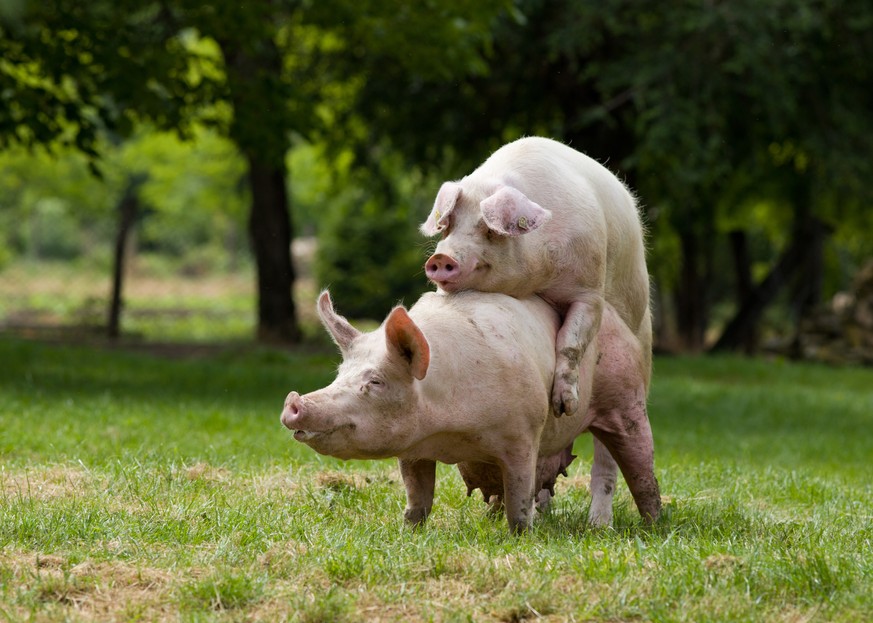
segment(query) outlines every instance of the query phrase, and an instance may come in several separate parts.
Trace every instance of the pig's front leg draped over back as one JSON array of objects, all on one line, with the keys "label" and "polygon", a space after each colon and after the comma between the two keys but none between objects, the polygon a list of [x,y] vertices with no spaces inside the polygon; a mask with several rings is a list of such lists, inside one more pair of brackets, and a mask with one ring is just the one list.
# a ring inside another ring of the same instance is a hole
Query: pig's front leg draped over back
[{"label": "pig's front leg draped over back", "polygon": [[578,387],[582,357],[595,337],[600,328],[603,306],[603,298],[596,292],[588,292],[578,300],[572,302],[565,313],[564,321],[556,337],[556,366],[552,397],[552,406],[555,414],[575,414],[579,408],[579,394]]}]

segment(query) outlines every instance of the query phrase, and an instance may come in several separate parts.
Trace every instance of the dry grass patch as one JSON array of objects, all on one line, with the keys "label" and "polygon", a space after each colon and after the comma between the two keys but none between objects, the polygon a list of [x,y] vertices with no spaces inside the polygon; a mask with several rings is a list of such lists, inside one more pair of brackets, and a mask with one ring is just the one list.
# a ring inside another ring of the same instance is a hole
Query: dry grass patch
[{"label": "dry grass patch", "polygon": [[62,498],[73,497],[93,487],[94,481],[93,475],[86,470],[78,467],[56,465],[43,468],[39,468],[13,472],[3,469],[0,473],[0,491],[4,496],[28,498],[33,500],[46,501]]},{"label": "dry grass patch", "polygon": [[258,497],[266,497],[278,493],[284,495],[292,495],[298,491],[301,487],[299,479],[294,476],[290,469],[284,468],[255,475],[249,480],[245,484],[246,489]]},{"label": "dry grass patch", "polygon": [[712,571],[732,572],[744,564],[743,560],[739,557],[725,554],[716,554],[710,556],[703,560],[703,564],[706,569]]},{"label": "dry grass patch", "polygon": [[173,577],[168,570],[133,565],[119,561],[97,562],[86,561],[76,564],[63,556],[5,552],[0,559],[12,577],[17,593],[17,601],[14,612],[23,619],[37,611],[48,620],[63,620],[76,619],[102,621],[129,620],[133,618],[152,621],[164,621],[173,618],[170,595]]},{"label": "dry grass patch", "polygon": [[195,481],[218,482],[226,482],[230,477],[230,473],[228,469],[215,467],[203,462],[199,462],[185,469],[185,475],[188,480]]}]

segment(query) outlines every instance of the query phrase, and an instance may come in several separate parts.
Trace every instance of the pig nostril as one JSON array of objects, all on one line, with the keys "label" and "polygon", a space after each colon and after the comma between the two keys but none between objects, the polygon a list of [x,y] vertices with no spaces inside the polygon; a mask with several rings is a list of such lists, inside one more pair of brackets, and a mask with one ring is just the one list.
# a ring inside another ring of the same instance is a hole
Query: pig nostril
[{"label": "pig nostril", "polygon": [[445,270],[448,272],[450,272],[454,270],[454,266],[450,264],[449,264],[445,266]]}]

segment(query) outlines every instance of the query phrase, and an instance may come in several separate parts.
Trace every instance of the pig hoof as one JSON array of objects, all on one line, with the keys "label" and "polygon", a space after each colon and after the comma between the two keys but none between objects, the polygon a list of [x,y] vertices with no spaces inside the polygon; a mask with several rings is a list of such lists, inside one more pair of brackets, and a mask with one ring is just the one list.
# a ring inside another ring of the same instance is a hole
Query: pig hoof
[{"label": "pig hoof", "polygon": [[535,498],[535,507],[538,512],[546,512],[549,510],[551,503],[553,497],[549,490],[545,489],[541,489],[537,494]]},{"label": "pig hoof", "polygon": [[611,526],[612,520],[612,515],[611,508],[598,511],[592,508],[589,512],[588,523],[592,528],[607,528]]},{"label": "pig hoof", "polygon": [[571,415],[575,414],[579,407],[578,391],[576,385],[567,383],[556,378],[553,390],[553,407],[555,416],[559,417],[562,415]]},{"label": "pig hoof", "polygon": [[404,511],[404,519],[412,528],[418,527],[424,524],[429,513],[429,509],[423,508],[409,508]]}]

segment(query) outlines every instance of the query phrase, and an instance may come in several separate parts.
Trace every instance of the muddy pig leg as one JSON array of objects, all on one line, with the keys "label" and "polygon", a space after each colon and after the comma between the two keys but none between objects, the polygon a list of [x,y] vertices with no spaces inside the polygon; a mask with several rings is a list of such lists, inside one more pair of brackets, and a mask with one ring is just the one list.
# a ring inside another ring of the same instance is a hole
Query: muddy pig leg
[{"label": "muddy pig leg", "polygon": [[588,519],[589,524],[596,527],[610,526],[612,518],[612,503],[616,485],[618,466],[606,446],[595,436],[593,437],[594,455],[591,471],[590,489],[592,498]]},{"label": "muddy pig leg", "polygon": [[579,369],[583,357],[596,336],[600,326],[603,307],[603,300],[598,292],[586,292],[570,305],[566,312],[564,321],[556,337],[556,365],[552,396],[552,408],[555,416],[572,415],[578,411],[580,406]]},{"label": "muddy pig leg", "polygon": [[598,414],[590,428],[591,432],[609,451],[621,470],[640,513],[646,522],[652,522],[659,517],[661,506],[659,486],[654,473],[654,447],[651,429],[647,415],[645,403],[645,390],[641,385],[636,392],[632,392],[619,407],[598,410]]},{"label": "muddy pig leg", "polygon": [[536,450],[531,448],[512,457],[506,457],[499,462],[503,477],[504,489],[504,503],[505,511],[510,530],[514,534],[519,534],[529,529],[532,524],[534,509],[534,494],[536,463]]},{"label": "muddy pig leg", "polygon": [[400,459],[399,464],[407,495],[407,503],[404,515],[405,521],[414,527],[423,524],[430,513],[432,508],[434,495],[436,462],[429,460],[408,460]]}]

